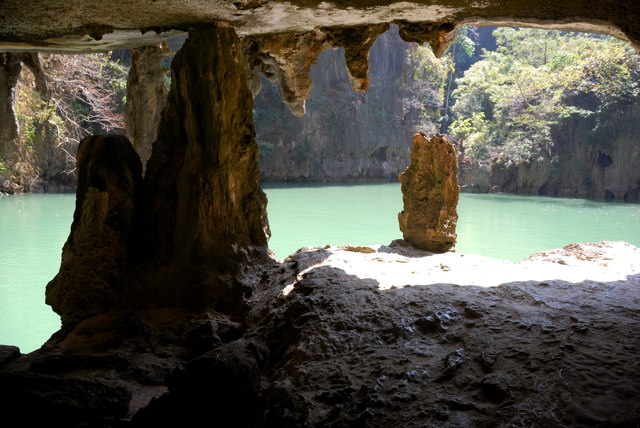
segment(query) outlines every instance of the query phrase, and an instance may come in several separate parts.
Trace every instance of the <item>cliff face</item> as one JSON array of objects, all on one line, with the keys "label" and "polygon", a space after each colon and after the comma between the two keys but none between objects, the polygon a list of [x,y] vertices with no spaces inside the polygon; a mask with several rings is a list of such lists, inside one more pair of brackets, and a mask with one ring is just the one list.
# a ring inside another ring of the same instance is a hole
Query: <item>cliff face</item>
[{"label": "cliff face", "polygon": [[310,99],[306,101],[306,115],[301,118],[294,117],[280,99],[279,89],[275,84],[266,82],[255,100],[254,115],[258,142],[261,149],[260,164],[262,179],[269,180],[315,181],[372,180],[396,180],[398,174],[408,165],[412,137],[419,118],[419,110],[411,105],[411,92],[414,72],[407,62],[409,51],[414,45],[403,42],[398,33],[398,27],[394,26],[380,37],[373,44],[369,55],[370,65],[369,71],[370,89],[364,94],[355,92],[351,87],[344,63],[343,49],[325,51],[319,56],[317,65],[311,71],[313,86]]},{"label": "cliff face", "polygon": [[460,172],[460,183],[464,190],[486,191],[491,188],[496,191],[521,194],[563,197],[574,197],[617,202],[640,202],[640,171],[637,167],[640,162],[640,147],[637,143],[640,132],[640,102],[636,101],[629,105],[623,106],[616,112],[610,112],[603,116],[594,116],[586,118],[575,118],[556,127],[553,132],[554,144],[552,148],[551,159],[545,159],[509,167],[503,167],[496,164],[489,168],[482,168],[466,164],[461,159]]}]

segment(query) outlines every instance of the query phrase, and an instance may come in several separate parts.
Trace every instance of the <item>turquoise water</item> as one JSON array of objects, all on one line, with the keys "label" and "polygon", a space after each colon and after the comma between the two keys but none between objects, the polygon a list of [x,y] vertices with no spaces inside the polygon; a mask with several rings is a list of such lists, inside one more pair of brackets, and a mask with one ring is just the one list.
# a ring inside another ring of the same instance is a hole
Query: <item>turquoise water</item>
[{"label": "turquoise water", "polygon": [[60,327],[59,317],[45,303],[45,286],[53,278],[59,267],[62,247],[68,236],[74,208],[75,195],[19,195],[0,198],[0,343],[19,346],[22,352],[29,352],[37,348],[45,341]]},{"label": "turquoise water", "polygon": [[[461,194],[458,207],[459,219],[457,228],[458,240],[456,251],[515,261],[521,261],[535,252],[557,248],[576,242],[597,242],[604,239],[615,241],[621,240],[640,246],[640,204],[613,204],[571,199],[493,194]],[[309,186],[305,187],[281,186],[273,187],[265,186],[269,200],[268,209],[272,235],[270,246],[278,258],[284,258],[301,247],[329,244],[341,245],[345,244],[360,245],[385,244],[402,237],[396,216],[402,208],[400,185],[396,183],[385,184]]]},{"label": "turquoise water", "polygon": [[[480,195],[462,194],[458,208],[459,214],[457,251],[519,261],[538,251],[556,248],[575,242],[596,242],[602,240],[624,240],[640,247],[640,205],[599,203],[581,200],[503,195]],[[20,346],[22,352],[29,352],[39,347],[59,326],[59,319],[44,302],[45,285],[58,271],[62,246],[67,238],[72,217],[75,199],[73,195],[24,195],[0,198],[0,343]],[[280,260],[303,246],[352,244],[356,245],[387,244],[401,236],[396,216],[403,206],[399,184],[389,184],[302,186],[264,186],[269,199],[268,209],[272,234],[270,246]]]}]

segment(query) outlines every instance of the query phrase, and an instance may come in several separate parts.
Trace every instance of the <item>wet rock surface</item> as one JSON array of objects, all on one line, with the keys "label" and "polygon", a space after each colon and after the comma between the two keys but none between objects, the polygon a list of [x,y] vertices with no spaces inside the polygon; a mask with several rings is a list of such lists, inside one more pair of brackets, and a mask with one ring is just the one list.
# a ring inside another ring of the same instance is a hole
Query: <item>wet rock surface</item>
[{"label": "wet rock surface", "polygon": [[458,217],[456,209],[459,196],[456,151],[448,137],[438,134],[430,138],[422,131],[414,135],[411,153],[411,163],[404,172],[399,175],[403,197],[404,209],[398,216],[400,227],[405,241],[416,248],[439,253],[447,251],[454,247],[457,236],[455,232]]},{"label": "wet rock surface", "polygon": [[[434,254],[405,247],[319,248],[300,251],[280,264],[261,265],[247,316],[241,323],[215,311],[193,312],[170,308],[95,316],[80,323],[66,339],[4,364],[0,371],[1,391],[5,420],[61,422],[68,426],[155,426],[180,422],[224,426],[544,426],[636,426],[640,420],[638,360],[640,311],[640,249],[627,244],[602,242],[597,244],[577,244],[536,256],[519,264],[452,253]],[[505,277],[482,283],[483,278],[498,270],[505,270]]]}]

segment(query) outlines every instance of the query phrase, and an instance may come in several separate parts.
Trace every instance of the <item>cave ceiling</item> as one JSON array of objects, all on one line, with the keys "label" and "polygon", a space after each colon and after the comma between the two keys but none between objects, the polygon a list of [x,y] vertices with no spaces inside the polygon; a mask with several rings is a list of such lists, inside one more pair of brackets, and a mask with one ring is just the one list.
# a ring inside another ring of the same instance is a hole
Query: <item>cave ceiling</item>
[{"label": "cave ceiling", "polygon": [[234,27],[240,36],[264,34],[308,32],[316,28],[362,26],[392,22],[401,23],[434,23],[450,25],[465,23],[480,25],[518,25],[604,33],[630,40],[636,47],[640,46],[640,1],[632,0],[419,0],[398,2],[387,0],[365,1],[361,0],[328,2],[314,0],[294,1],[244,0],[117,0],[103,1],[71,0],[2,0],[0,4],[0,51],[20,51],[79,52],[104,51],[152,44],[169,37],[180,34],[204,22],[223,22]]}]

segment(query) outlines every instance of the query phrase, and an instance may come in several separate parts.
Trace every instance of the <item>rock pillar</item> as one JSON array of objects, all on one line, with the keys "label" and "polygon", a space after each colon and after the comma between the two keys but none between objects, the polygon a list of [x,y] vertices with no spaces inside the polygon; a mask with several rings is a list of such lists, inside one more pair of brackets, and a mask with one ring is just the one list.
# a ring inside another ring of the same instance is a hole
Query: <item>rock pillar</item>
[{"label": "rock pillar", "polygon": [[125,112],[125,121],[127,135],[140,157],[144,172],[146,164],[151,155],[152,144],[156,140],[158,126],[167,97],[167,90],[165,84],[165,71],[162,67],[163,51],[160,46],[149,46],[132,50],[132,60],[127,83],[127,100]]},{"label": "rock pillar", "polygon": [[266,257],[269,232],[266,216],[266,198],[259,186],[258,151],[252,120],[252,96],[247,86],[240,43],[233,29],[206,25],[193,32],[172,63],[172,85],[143,183],[141,162],[131,144],[123,136],[93,136],[83,140],[78,151],[78,184],[76,208],[70,236],[64,247],[60,272],[47,286],[47,301],[62,318],[64,331],[86,318],[113,310],[147,308],[157,306],[211,307],[240,315],[251,285],[242,278],[243,268],[253,259]]},{"label": "rock pillar", "polygon": [[439,134],[429,139],[423,131],[414,135],[411,156],[411,165],[399,176],[403,196],[404,210],[399,213],[399,222],[404,240],[417,248],[437,253],[446,252],[453,248],[456,240],[457,206],[459,195],[459,188],[457,180],[457,170],[456,151],[451,141],[444,135]]},{"label": "rock pillar", "polygon": [[[194,31],[172,61],[172,85],[145,176],[145,217],[141,229],[144,235],[141,240],[149,245],[144,251],[147,262],[162,268],[163,274],[156,284],[164,282],[172,290],[156,291],[155,296],[165,294],[172,301],[188,298],[194,303],[204,303],[222,292],[220,280],[224,275],[233,276],[250,250],[257,249],[266,255],[269,232],[266,214],[266,197],[259,185],[258,151],[252,117],[253,99],[247,85],[240,41],[232,28],[205,25]],[[175,284],[183,288],[176,296]],[[179,284],[171,283],[173,275]]]},{"label": "rock pillar", "polygon": [[132,237],[137,213],[136,205],[142,185],[140,160],[129,142],[124,136],[104,135],[86,137],[79,145],[77,156],[78,170],[78,183],[76,197],[76,207],[69,237],[63,248],[61,267],[59,272],[46,288],[46,301],[61,317],[64,330],[89,317],[109,311],[115,306],[123,287],[123,278],[127,271],[129,254],[133,243]]}]

